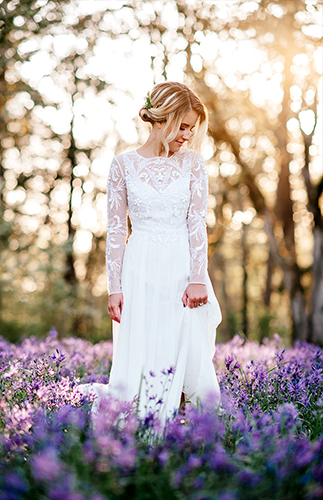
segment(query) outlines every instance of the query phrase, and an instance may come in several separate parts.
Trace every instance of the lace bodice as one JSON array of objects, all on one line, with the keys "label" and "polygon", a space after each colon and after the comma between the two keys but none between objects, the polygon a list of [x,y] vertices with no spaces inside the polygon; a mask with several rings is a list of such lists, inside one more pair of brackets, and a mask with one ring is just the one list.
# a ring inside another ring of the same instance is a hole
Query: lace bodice
[{"label": "lace bodice", "polygon": [[108,181],[108,217],[106,258],[109,294],[121,292],[121,275],[123,258],[127,235],[127,208],[132,226],[132,237],[142,237],[143,233],[154,241],[165,244],[170,241],[175,241],[179,236],[184,234],[188,237],[191,261],[190,283],[206,283],[207,269],[207,246],[206,219],[208,196],[208,180],[204,160],[191,150],[182,150],[167,158],[163,157],[145,158],[135,151],[126,152],[114,158],[111,165]]}]

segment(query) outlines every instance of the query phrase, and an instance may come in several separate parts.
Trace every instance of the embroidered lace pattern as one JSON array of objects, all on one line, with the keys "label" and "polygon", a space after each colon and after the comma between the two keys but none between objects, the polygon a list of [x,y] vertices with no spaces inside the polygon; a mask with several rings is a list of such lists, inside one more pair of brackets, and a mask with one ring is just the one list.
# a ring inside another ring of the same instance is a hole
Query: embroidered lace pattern
[{"label": "embroidered lace pattern", "polygon": [[116,293],[121,291],[121,275],[123,258],[127,235],[127,208],[132,226],[132,238],[147,236],[153,241],[165,244],[170,241],[174,241],[182,235],[188,237],[191,260],[190,283],[205,283],[207,270],[207,245],[206,220],[208,196],[208,180],[204,161],[200,156],[189,150],[183,150],[168,158],[161,157],[149,158],[144,158],[135,151],[124,153],[114,158],[111,165],[108,181],[107,195],[108,199],[108,215],[106,259],[109,293]]}]

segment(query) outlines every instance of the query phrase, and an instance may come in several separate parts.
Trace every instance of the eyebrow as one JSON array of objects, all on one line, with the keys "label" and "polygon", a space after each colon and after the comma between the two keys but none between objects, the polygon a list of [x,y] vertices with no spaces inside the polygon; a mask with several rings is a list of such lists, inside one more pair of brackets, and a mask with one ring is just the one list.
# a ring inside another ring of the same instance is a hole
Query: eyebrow
[{"label": "eyebrow", "polygon": [[[191,127],[187,124],[185,123],[182,123],[181,126]],[[192,128],[196,127],[195,126],[194,124]]]}]

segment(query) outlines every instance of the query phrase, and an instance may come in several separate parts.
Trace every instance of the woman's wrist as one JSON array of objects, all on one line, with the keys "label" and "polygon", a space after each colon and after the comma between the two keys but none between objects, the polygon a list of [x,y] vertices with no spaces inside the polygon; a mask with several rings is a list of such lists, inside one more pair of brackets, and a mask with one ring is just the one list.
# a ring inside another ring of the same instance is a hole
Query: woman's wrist
[{"label": "woman's wrist", "polygon": [[116,294],[122,294],[122,290],[114,292],[112,292],[108,293],[108,295],[109,297]]}]

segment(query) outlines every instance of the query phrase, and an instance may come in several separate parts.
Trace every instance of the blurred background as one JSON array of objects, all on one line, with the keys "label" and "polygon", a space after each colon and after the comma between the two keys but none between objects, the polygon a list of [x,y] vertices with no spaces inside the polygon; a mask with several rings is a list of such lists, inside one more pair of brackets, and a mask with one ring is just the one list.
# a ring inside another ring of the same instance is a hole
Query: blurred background
[{"label": "blurred background", "polygon": [[287,345],[298,339],[323,344],[323,284],[322,49],[322,3],[314,0],[101,0],[0,0],[0,180],[1,188],[0,271],[0,334],[13,342],[30,335],[44,336],[53,325],[61,336],[76,335],[94,342],[111,338],[111,323],[107,313],[105,258],[106,219],[106,183],[112,157],[122,151],[136,148],[146,140],[149,130],[137,115],[148,91],[155,84],[166,79],[184,82],[193,88],[207,105],[210,116],[209,133],[203,151],[209,173],[210,191],[207,223],[209,239],[209,272],[223,312],[223,322],[218,331],[218,341],[226,341],[238,333],[257,341],[279,332]]}]

